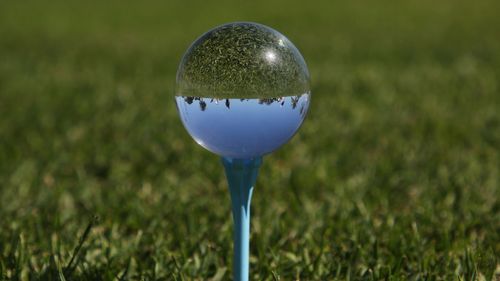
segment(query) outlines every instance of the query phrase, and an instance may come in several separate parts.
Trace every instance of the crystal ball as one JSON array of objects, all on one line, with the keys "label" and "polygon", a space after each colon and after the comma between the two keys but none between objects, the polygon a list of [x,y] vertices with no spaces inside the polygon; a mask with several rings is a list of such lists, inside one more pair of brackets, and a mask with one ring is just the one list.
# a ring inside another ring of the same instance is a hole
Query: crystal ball
[{"label": "crystal ball", "polygon": [[236,159],[249,159],[259,157],[274,151],[288,141],[296,132],[302,123],[308,110],[311,95],[309,73],[303,57],[294,45],[283,35],[274,29],[260,24],[247,22],[237,22],[222,25],[210,30],[194,41],[183,56],[176,75],[175,100],[183,125],[196,142],[208,150],[221,156]]}]

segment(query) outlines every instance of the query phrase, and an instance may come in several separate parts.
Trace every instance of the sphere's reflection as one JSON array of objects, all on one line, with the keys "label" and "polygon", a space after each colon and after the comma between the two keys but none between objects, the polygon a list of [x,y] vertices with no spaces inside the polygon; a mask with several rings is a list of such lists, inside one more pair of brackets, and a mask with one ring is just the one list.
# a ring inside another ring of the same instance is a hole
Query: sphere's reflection
[{"label": "sphere's reflection", "polygon": [[242,22],[222,25],[204,34],[192,44],[185,54],[178,69],[176,80],[176,102],[183,124],[194,139],[205,148],[219,155],[232,158],[255,158],[271,152],[287,142],[299,128],[306,114],[310,99],[309,74],[303,58],[293,44],[280,33],[268,27],[259,24]]}]

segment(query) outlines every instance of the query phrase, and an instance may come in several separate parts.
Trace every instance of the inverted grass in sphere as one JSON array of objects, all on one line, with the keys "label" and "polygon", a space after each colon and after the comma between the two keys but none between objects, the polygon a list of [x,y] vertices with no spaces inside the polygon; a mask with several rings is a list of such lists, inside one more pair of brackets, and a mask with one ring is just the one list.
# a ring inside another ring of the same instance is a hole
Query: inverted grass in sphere
[{"label": "inverted grass in sphere", "polygon": [[260,24],[244,22],[237,22],[223,25],[210,30],[195,41],[184,55],[177,73],[175,95],[180,96],[187,96],[221,98],[272,98],[286,96],[300,95],[309,91],[309,74],[304,60],[294,45],[284,36],[275,30]]}]

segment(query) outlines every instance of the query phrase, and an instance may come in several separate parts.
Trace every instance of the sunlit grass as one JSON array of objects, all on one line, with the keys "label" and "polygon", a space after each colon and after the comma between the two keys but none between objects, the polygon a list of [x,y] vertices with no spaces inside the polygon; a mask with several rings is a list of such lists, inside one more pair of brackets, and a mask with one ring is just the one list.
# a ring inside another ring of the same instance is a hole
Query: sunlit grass
[{"label": "sunlit grass", "polygon": [[1,2],[0,12],[0,280],[231,280],[232,228],[228,191],[219,159],[196,145],[185,132],[174,108],[173,81],[181,54],[199,34],[221,23],[238,20],[260,21],[287,35],[303,53],[312,75],[313,95],[308,119],[291,142],[264,160],[252,203],[251,280],[495,280],[500,274],[500,84],[500,23],[498,2],[437,1],[319,3],[291,2],[281,3],[229,2],[218,5],[202,2],[192,4],[174,3]]}]

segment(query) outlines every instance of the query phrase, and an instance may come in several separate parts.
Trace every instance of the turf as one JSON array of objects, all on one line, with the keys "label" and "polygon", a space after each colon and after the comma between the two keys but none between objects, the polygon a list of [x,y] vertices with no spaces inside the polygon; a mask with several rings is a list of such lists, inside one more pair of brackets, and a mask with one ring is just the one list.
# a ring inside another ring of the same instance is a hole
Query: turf
[{"label": "turf", "polygon": [[252,202],[251,280],[500,280],[500,22],[498,1],[429,1],[297,1],[257,1],[214,1],[114,2],[1,1],[0,12],[0,280],[231,280],[232,227],[228,191],[219,159],[195,144],[185,131],[177,115],[172,94],[176,67],[185,49],[198,35],[221,23],[240,20],[261,22],[284,33],[301,51],[309,65],[313,86],[312,104],[306,122],[291,142],[264,160]]}]

